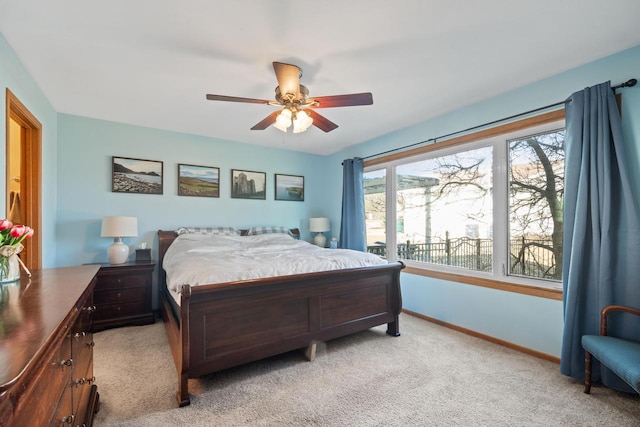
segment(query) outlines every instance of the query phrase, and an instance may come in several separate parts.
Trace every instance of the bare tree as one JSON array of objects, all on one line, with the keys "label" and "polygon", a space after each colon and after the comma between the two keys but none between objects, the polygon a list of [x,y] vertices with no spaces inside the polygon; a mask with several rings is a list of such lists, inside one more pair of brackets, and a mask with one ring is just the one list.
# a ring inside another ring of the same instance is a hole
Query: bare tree
[{"label": "bare tree", "polygon": [[[560,280],[562,272],[563,201],[564,197],[564,131],[557,131],[510,142],[510,215],[513,231],[521,233],[523,243],[516,256],[516,263],[532,262],[550,278]],[[552,252],[554,261],[551,265],[539,259],[535,254],[540,252],[533,251],[535,247]],[[551,236],[550,242],[541,236]],[[528,250],[530,257],[524,256]]]}]

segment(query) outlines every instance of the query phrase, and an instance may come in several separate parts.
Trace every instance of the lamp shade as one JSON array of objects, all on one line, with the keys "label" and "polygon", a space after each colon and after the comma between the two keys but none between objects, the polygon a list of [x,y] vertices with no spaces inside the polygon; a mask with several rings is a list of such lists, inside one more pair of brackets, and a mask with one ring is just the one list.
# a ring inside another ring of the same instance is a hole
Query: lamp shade
[{"label": "lamp shade", "polygon": [[313,217],[315,218],[310,218],[310,231],[313,232],[325,232],[330,230],[330,225],[329,218],[323,217]]},{"label": "lamp shade", "polygon": [[102,222],[101,237],[134,237],[138,235],[137,226],[137,217],[113,216],[108,216],[103,218]]},{"label": "lamp shade", "polygon": [[114,242],[107,250],[108,259],[111,264],[122,264],[127,261],[129,254],[129,247],[122,242],[122,237],[130,237],[137,236],[137,217],[111,216],[103,217],[101,235],[103,237],[114,237]]}]

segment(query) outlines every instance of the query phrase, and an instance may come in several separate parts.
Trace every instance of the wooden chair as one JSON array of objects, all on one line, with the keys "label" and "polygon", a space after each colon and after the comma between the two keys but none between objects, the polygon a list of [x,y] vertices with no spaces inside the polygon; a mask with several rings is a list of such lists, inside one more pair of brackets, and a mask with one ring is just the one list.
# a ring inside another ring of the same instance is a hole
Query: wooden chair
[{"label": "wooden chair", "polygon": [[640,316],[640,309],[625,306],[615,305],[611,305],[604,308],[601,313],[600,335],[584,335],[581,340],[583,348],[585,349],[585,384],[584,393],[590,394],[591,382],[591,372],[592,356],[598,360],[617,375],[634,389],[638,393],[640,393],[640,342],[622,339],[607,335],[607,316],[613,312],[624,312]]}]

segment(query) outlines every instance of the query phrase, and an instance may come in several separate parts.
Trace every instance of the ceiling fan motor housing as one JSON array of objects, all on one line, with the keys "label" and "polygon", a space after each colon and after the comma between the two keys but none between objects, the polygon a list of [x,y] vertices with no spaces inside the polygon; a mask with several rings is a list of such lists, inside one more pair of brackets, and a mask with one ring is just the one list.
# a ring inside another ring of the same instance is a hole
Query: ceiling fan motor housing
[{"label": "ceiling fan motor housing", "polygon": [[300,104],[304,104],[308,95],[309,95],[309,91],[307,87],[301,84],[299,86],[299,95],[297,99],[295,99],[295,94],[282,94],[279,85],[275,89],[275,97],[278,102],[284,105],[295,102]]}]

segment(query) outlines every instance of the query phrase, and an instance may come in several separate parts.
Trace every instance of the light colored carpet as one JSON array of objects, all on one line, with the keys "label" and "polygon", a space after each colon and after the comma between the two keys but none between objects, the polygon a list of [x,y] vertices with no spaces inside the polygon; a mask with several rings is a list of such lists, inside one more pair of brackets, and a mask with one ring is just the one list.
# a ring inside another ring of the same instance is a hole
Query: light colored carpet
[{"label": "light colored carpet", "polygon": [[102,406],[94,421],[97,426],[473,426],[640,426],[640,397],[593,386],[591,395],[584,395],[582,385],[560,374],[558,365],[439,326],[404,313],[400,321],[401,338],[386,336],[384,326],[319,345],[315,362],[307,362],[301,353],[293,352],[206,376],[189,382],[192,405],[178,409],[175,399],[177,377],[162,322],[147,326],[112,329],[95,334],[94,369]]}]

